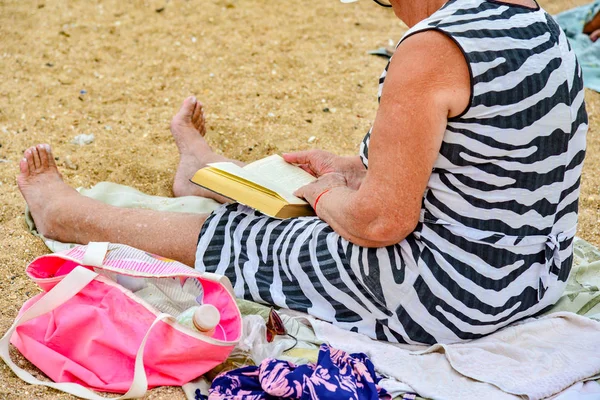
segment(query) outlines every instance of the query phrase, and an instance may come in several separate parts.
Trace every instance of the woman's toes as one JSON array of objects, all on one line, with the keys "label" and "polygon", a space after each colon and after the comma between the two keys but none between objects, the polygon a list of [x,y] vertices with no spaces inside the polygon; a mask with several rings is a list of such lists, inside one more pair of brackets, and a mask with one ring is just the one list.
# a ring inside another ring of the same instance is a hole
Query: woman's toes
[{"label": "woman's toes", "polygon": [[32,150],[34,164],[35,166],[35,170],[38,171],[41,169],[42,165],[39,153],[38,148],[34,146],[31,150]]},{"label": "woman's toes", "polygon": [[201,135],[204,136],[206,133],[206,125],[204,113],[202,112],[200,117],[200,121],[198,125],[198,129]]},{"label": "woman's toes", "polygon": [[37,151],[39,155],[40,163],[42,169],[47,169],[49,166],[48,153],[47,155],[46,149],[44,144],[41,144],[37,146]]},{"label": "woman's toes", "polygon": [[52,168],[56,168],[56,164],[54,156],[50,145],[48,144],[44,144],[44,148],[45,148],[48,159],[48,166]]},{"label": "woman's toes", "polygon": [[194,116],[192,122],[194,126],[199,132],[202,136],[204,136],[206,131],[205,126],[205,122],[203,106],[199,102],[194,113]]},{"label": "woman's toes", "polygon": [[35,165],[33,151],[35,150],[35,146],[31,148],[27,149],[24,154],[26,161],[27,161],[29,173],[33,173],[36,169]]},{"label": "woman's toes", "polygon": [[27,158],[26,159],[25,157],[20,160],[19,166],[21,174],[25,175],[23,176],[28,176],[30,172],[30,171]]},{"label": "woman's toes", "polygon": [[191,97],[186,98],[177,114],[174,116],[171,122],[171,130],[174,135],[175,133],[183,128],[191,127],[194,111],[197,101],[194,96],[189,96]]},{"label": "woman's toes", "polygon": [[190,96],[184,100],[184,102],[178,114],[185,122],[191,122],[195,107],[196,107],[197,101],[195,96]]},{"label": "woman's toes", "polygon": [[200,102],[197,102],[194,109],[192,120],[193,123],[195,124],[198,119],[202,113],[203,112],[202,105]]},{"label": "woman's toes", "polygon": [[27,176],[44,172],[51,168],[57,169],[49,144],[40,144],[39,145],[31,147],[25,151],[24,158],[20,161],[19,166],[21,173]]}]

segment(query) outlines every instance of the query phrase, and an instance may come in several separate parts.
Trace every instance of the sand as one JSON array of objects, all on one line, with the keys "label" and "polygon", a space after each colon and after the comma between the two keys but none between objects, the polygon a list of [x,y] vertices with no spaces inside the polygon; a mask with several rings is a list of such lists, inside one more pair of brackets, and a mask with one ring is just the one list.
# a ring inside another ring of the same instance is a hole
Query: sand
[{"label": "sand", "polygon": [[[23,273],[28,262],[48,251],[40,241],[28,233],[24,222],[24,202],[14,184],[20,158],[27,147],[37,143],[51,143],[66,181],[75,187],[110,181],[129,185],[151,194],[170,196],[178,154],[167,126],[185,96],[195,94],[205,104],[210,144],[227,156],[247,161],[286,151],[320,148],[346,155],[357,153],[358,145],[375,116],[378,78],[386,61],[365,52],[398,40],[406,28],[391,12],[366,1],[344,6],[337,1],[219,0],[78,1],[70,0],[0,0],[0,250],[0,333],[9,327],[23,302],[40,291]],[[582,188],[579,236],[600,246],[600,175],[600,94],[588,91],[586,95],[591,122]],[[72,397],[23,383],[2,364],[0,371],[0,399],[66,399]],[[551,14],[588,2],[584,0],[540,0]],[[177,388],[159,388],[148,393],[148,399],[184,399],[183,392]],[[82,146],[70,143],[79,134],[94,134],[94,143]],[[23,358],[17,356],[19,363],[35,371]]]}]

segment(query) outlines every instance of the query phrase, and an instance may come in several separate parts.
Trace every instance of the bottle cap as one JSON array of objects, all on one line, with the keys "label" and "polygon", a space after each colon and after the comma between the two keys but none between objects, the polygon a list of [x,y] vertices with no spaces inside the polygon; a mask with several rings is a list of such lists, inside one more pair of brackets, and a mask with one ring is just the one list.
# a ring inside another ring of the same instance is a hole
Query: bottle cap
[{"label": "bottle cap", "polygon": [[201,332],[207,332],[213,330],[218,324],[220,320],[220,313],[216,307],[210,304],[203,304],[198,307],[195,311],[192,318],[194,326]]}]

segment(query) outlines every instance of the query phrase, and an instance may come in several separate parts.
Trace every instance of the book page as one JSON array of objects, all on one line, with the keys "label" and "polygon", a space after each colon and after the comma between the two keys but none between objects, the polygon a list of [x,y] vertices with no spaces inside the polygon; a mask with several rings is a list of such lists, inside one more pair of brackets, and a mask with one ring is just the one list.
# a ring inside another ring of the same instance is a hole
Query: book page
[{"label": "book page", "polygon": [[291,195],[299,188],[316,180],[316,178],[301,168],[288,163],[280,155],[273,155],[254,162],[245,166],[243,169],[251,172],[255,175],[259,176],[273,183]]},{"label": "book page", "polygon": [[[294,189],[290,191],[286,186],[280,186],[277,182],[283,180],[275,175],[275,179],[270,179],[278,171],[270,171],[265,174],[266,163],[255,170],[251,168],[247,169],[250,164],[243,168],[231,162],[219,162],[217,163],[209,163],[208,166],[214,169],[222,171],[235,177],[239,177],[246,181],[256,184],[272,191],[276,193],[291,204],[305,204],[305,201],[293,195]],[[314,180],[315,178],[299,168],[286,163],[281,157],[277,156],[281,158],[281,162],[293,169],[298,169],[303,173],[309,175]],[[303,186],[301,183],[298,187]],[[288,177],[292,174],[288,173]],[[278,168],[276,167],[268,167],[271,168]]]},{"label": "book page", "polygon": [[216,163],[211,163],[207,164],[209,167],[214,168],[232,175],[240,177],[248,181],[253,182],[261,186],[263,186],[276,192],[278,191],[271,187],[269,180],[263,178],[259,175],[253,173],[243,168],[236,164],[229,162],[218,162]]}]

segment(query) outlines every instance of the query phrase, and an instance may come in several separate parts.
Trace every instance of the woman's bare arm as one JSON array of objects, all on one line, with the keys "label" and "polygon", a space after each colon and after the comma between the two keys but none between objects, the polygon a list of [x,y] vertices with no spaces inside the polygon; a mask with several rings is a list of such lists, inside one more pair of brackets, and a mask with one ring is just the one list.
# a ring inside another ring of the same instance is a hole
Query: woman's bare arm
[{"label": "woman's bare arm", "polygon": [[389,67],[379,109],[375,121],[369,147],[369,168],[359,190],[343,184],[341,179],[325,175],[312,184],[300,189],[298,193],[303,196],[312,204],[323,191],[329,189],[319,200],[316,211],[319,217],[328,223],[339,234],[355,244],[368,247],[380,247],[400,242],[413,231],[418,222],[422,200],[434,163],[438,156],[448,118],[461,114],[468,106],[471,92],[469,72],[465,59],[459,48],[443,34],[435,31],[427,31],[406,39],[400,46]]}]

